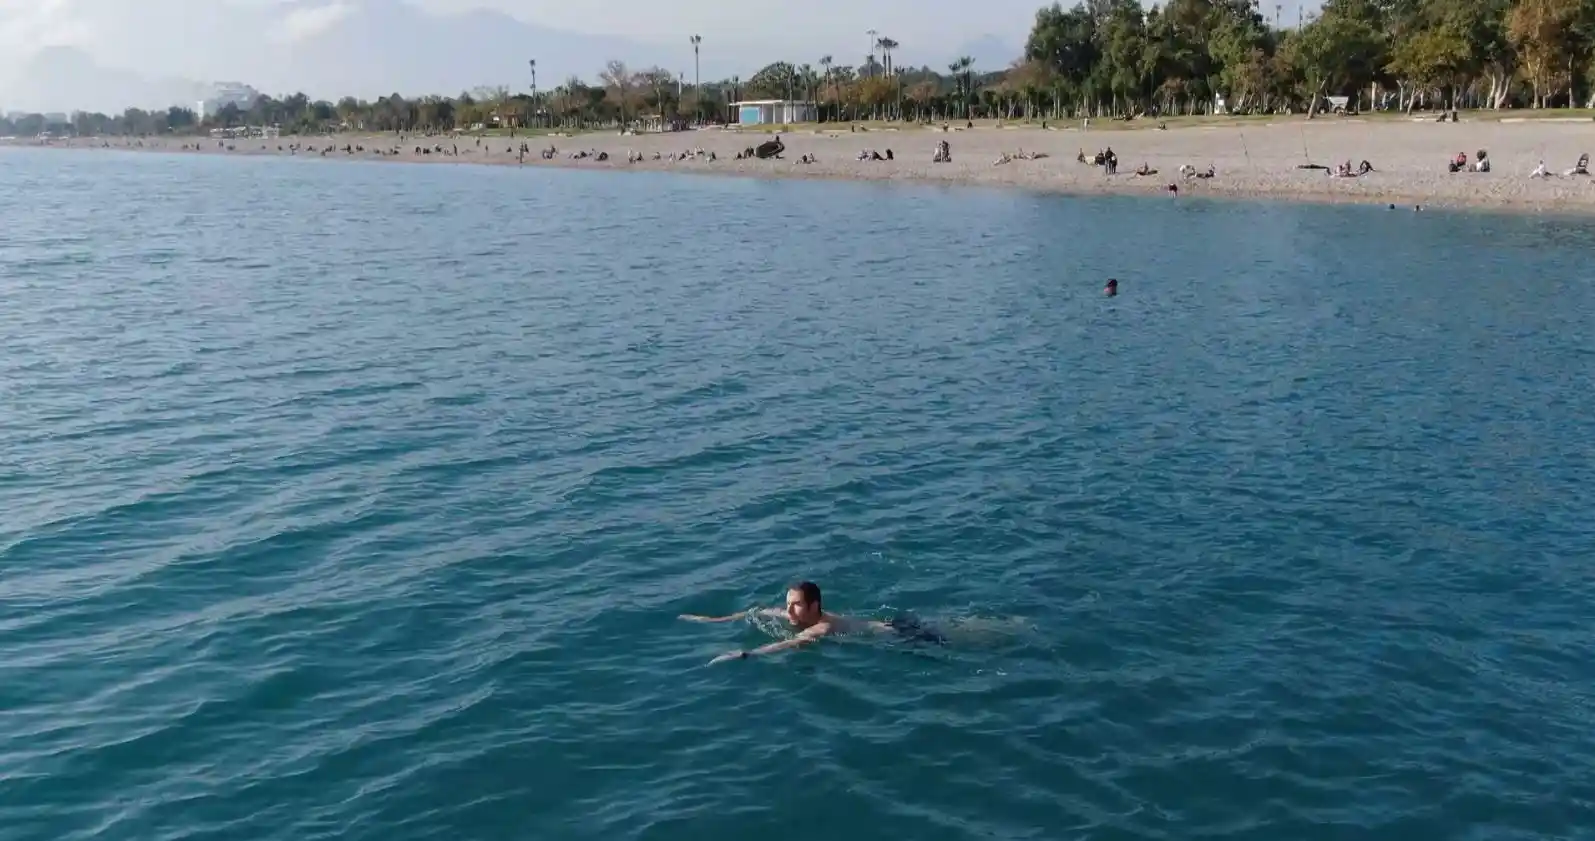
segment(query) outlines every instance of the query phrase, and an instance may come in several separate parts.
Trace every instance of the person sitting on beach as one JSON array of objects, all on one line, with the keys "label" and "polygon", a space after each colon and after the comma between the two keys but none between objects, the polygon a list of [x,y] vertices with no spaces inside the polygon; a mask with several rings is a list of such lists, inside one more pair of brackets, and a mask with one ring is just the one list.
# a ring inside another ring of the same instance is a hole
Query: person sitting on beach
[{"label": "person sitting on beach", "polygon": [[1158,170],[1149,167],[1149,165],[1144,162],[1135,170],[1134,174],[1137,176],[1150,176],[1158,174]]},{"label": "person sitting on beach", "polygon": [[1550,176],[1543,160],[1540,160],[1537,167],[1531,174],[1530,178],[1549,178]]},{"label": "person sitting on beach", "polygon": [[711,660],[711,665],[733,659],[742,659],[795,649],[827,636],[852,634],[870,631],[893,632],[910,639],[945,645],[946,639],[942,635],[926,628],[913,618],[905,616],[888,622],[859,619],[824,611],[820,587],[812,581],[803,581],[790,587],[786,595],[785,607],[748,610],[718,617],[684,614],[679,617],[687,621],[706,623],[721,623],[741,620],[755,614],[787,621],[798,633],[793,638],[772,643],[752,649],[741,649],[723,654]]},{"label": "person sitting on beach", "polygon": [[1581,154],[1573,168],[1564,172],[1564,176],[1570,177],[1575,176],[1589,176],[1588,166],[1589,162],[1589,157],[1588,153]]}]

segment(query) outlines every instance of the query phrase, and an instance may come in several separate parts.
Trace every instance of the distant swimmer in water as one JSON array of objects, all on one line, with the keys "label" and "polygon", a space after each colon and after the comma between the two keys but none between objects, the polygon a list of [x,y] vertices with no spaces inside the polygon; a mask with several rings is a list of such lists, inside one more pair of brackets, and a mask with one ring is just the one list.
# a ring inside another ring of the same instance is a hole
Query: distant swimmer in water
[{"label": "distant swimmer in water", "polygon": [[1111,297],[1116,296],[1118,291],[1118,282],[1116,279],[1110,278],[1103,290],[1104,295]]},{"label": "distant swimmer in water", "polygon": [[741,649],[723,654],[711,660],[711,665],[732,659],[744,659],[799,648],[827,636],[852,634],[866,632],[894,633],[912,640],[945,644],[945,638],[921,625],[916,619],[906,616],[886,622],[860,619],[827,612],[823,608],[821,591],[818,585],[808,580],[789,587],[784,608],[755,609],[718,617],[684,614],[680,618],[687,621],[710,623],[737,621],[754,614],[786,620],[799,632],[795,637],[751,649]]}]

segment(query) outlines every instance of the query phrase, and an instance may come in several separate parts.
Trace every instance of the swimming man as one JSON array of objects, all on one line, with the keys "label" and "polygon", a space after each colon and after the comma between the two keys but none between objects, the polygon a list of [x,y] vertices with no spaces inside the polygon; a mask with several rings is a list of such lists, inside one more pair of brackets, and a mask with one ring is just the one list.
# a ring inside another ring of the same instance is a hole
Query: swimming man
[{"label": "swimming man", "polygon": [[766,616],[786,619],[798,632],[794,638],[771,643],[749,650],[739,650],[720,655],[711,661],[711,665],[728,660],[741,659],[799,648],[825,636],[873,631],[893,631],[912,638],[939,643],[946,642],[940,635],[922,628],[917,621],[907,617],[889,622],[857,619],[824,611],[820,587],[812,581],[804,581],[788,589],[784,608],[769,608],[744,611],[721,617],[713,617],[685,614],[680,617],[688,621],[713,623],[736,621],[755,613]]}]

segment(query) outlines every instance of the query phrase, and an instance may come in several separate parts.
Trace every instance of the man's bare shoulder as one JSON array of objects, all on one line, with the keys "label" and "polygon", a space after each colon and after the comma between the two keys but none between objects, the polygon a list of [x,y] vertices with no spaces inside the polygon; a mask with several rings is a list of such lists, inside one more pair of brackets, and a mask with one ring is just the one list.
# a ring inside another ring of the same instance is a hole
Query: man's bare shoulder
[{"label": "man's bare shoulder", "polygon": [[860,633],[882,629],[886,627],[883,623],[875,621],[840,615],[831,614],[822,622],[816,625],[815,629],[824,628],[823,634],[830,635],[843,635]]}]

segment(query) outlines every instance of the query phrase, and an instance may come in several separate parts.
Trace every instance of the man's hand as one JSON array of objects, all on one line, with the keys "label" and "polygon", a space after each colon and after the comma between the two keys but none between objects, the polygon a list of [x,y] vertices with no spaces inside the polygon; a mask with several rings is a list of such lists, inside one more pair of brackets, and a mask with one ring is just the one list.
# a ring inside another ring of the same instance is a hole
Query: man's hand
[{"label": "man's hand", "polygon": [[749,656],[747,651],[739,650],[720,655],[710,661],[709,665],[713,665],[730,660],[741,659],[745,659]]}]

